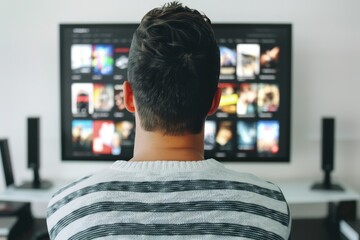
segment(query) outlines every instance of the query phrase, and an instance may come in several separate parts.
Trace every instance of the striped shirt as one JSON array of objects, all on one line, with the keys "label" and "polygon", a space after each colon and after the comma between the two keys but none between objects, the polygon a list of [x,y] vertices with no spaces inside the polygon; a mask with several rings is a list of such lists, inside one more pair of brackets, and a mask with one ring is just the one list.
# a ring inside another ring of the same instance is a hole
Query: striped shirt
[{"label": "striped shirt", "polygon": [[78,180],[56,192],[48,205],[47,222],[48,230],[52,240],[74,239],[104,239],[108,240],[121,239],[158,239],[162,240],[169,239],[175,240],[186,239],[248,239],[271,240],[285,240],[289,238],[291,221],[288,206],[280,189],[275,185],[260,179],[251,174],[235,172],[225,168],[222,164],[213,159],[201,161],[163,161],[137,162],[117,161],[110,167]]}]

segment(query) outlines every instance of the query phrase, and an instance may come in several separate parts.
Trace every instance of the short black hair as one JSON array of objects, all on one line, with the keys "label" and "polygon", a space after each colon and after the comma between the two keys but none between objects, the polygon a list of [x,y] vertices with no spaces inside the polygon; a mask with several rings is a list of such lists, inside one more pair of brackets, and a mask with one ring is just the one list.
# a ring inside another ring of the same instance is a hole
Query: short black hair
[{"label": "short black hair", "polygon": [[133,91],[141,126],[145,131],[160,131],[167,135],[182,135],[186,133],[197,134],[201,132],[218,85],[220,66],[219,48],[216,42],[209,18],[196,10],[183,6],[177,2],[171,2],[159,8],[155,8],[146,14],[134,34],[130,50],[128,71],[129,81]]}]

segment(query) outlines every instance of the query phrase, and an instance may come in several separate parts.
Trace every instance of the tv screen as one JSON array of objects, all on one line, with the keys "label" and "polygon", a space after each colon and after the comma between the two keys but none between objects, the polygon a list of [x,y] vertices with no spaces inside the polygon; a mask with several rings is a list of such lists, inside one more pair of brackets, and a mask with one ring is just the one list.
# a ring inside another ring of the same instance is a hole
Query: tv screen
[{"label": "tv screen", "polygon": [[[219,45],[221,66],[220,70],[219,85],[222,95],[218,111],[213,115],[208,117],[205,123],[205,142],[204,146],[206,158],[215,158],[222,161],[263,162],[288,162],[290,155],[290,117],[291,95],[291,24],[213,24],[214,32]],[[138,25],[132,24],[60,24],[61,115],[62,160],[129,160],[133,154],[135,127],[134,115],[125,110],[123,95],[123,83],[127,78],[128,55],[133,33]]]}]

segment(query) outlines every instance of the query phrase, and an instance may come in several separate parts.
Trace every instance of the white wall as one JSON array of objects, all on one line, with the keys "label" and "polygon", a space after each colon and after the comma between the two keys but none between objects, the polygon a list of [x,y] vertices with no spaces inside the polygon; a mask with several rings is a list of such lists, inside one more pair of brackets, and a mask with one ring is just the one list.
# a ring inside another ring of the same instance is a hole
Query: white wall
[{"label": "white wall", "polygon": [[[360,54],[360,2],[356,0],[262,0],[252,1],[234,0],[208,1],[202,0],[192,1],[182,1],[187,5],[205,12],[213,22],[250,22],[267,23],[272,22],[293,24],[293,69],[292,126],[291,163],[265,164],[235,163],[226,165],[239,171],[249,171],[271,180],[312,178],[321,179],[320,162],[320,120],[322,116],[335,116],[337,137],[335,178],[345,181],[360,191],[360,114],[357,97],[360,86],[359,76]],[[14,0],[10,1],[0,0],[0,137],[9,137],[16,181],[31,178],[31,173],[26,167],[26,116],[41,116],[42,158],[42,176],[48,178],[63,178],[72,179],[104,167],[111,163],[94,163],[62,162],[60,156],[60,122],[59,39],[58,23],[107,23],[138,22],[149,9],[160,6],[165,1],[145,0],[105,0],[101,1],[89,0],[64,0],[60,1],[42,0]]]}]

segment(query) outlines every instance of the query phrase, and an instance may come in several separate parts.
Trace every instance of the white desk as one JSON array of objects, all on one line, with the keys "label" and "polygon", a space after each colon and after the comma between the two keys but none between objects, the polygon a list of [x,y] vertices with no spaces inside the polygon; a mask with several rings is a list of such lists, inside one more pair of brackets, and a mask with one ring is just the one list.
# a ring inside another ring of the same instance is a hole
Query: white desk
[{"label": "white desk", "polygon": [[346,201],[360,201],[360,193],[350,188],[343,184],[340,185],[346,190],[344,191],[339,191],[317,190],[312,190],[311,188],[315,181],[305,180],[299,180],[295,181],[289,180],[291,181],[280,181],[276,183],[281,189],[286,199],[289,204],[296,204],[319,203],[339,202]]},{"label": "white desk", "polygon": [[0,200],[5,201],[11,201],[30,202],[32,210],[33,215],[38,218],[46,218],[46,209],[49,202],[53,194],[62,187],[71,182],[71,181],[65,182],[67,181],[53,181],[53,186],[50,188],[45,190],[43,189],[20,189],[10,185],[7,189],[0,193]]},{"label": "white desk", "polygon": [[[343,185],[342,185],[346,190],[341,192],[333,191],[327,191],[311,190],[311,186],[315,182],[311,181],[301,180],[294,181],[290,180],[290,181],[275,182],[282,190],[287,201],[290,205],[292,204],[331,203],[335,203],[347,201],[360,201],[360,193],[357,192]],[[53,181],[53,187],[49,189],[45,190],[19,189],[12,187],[7,188],[6,190],[0,193],[0,200],[7,201],[20,201],[31,202],[34,216],[41,218],[42,217],[46,217],[46,207],[53,194],[62,187],[71,182],[59,181]]]},{"label": "white desk", "polygon": [[48,189],[27,189],[15,188],[14,186],[10,186],[2,192],[0,192],[0,200],[9,201],[25,201],[29,202],[48,203],[54,193],[58,190],[63,187],[67,184],[71,183],[71,181],[52,181],[52,187]]},{"label": "white desk", "polygon": [[360,199],[360,193],[343,184],[340,185],[344,188],[344,191],[325,190],[312,190],[311,188],[315,181],[307,180],[300,180],[302,181],[297,181],[277,182],[278,186],[282,189],[284,195],[289,205],[304,204],[310,204],[321,203],[327,205],[326,218],[329,222],[333,223],[337,223],[338,219],[345,219],[354,220],[356,217],[356,213],[357,203]]}]

